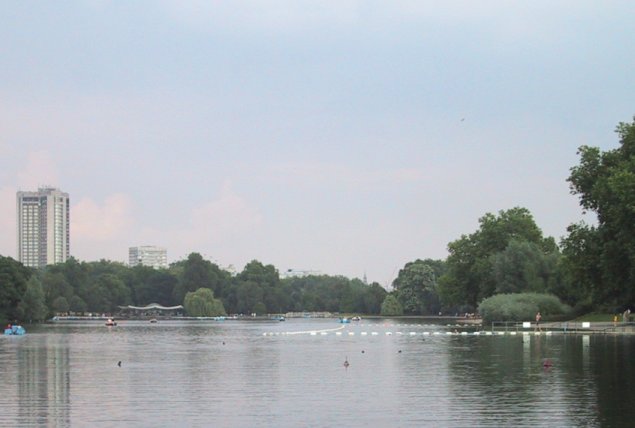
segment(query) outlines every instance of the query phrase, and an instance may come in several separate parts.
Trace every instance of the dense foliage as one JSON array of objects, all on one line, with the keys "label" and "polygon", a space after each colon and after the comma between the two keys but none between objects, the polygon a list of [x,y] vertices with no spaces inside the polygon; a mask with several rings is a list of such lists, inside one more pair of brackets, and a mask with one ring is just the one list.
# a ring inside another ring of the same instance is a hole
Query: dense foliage
[{"label": "dense foliage", "polygon": [[581,223],[568,227],[569,235],[563,240],[562,244],[567,266],[572,278],[580,287],[579,293],[592,305],[603,305],[613,308],[624,309],[635,302],[635,123],[619,123],[616,131],[620,138],[620,147],[602,153],[597,147],[582,146],[579,150],[580,164],[572,169],[568,179],[572,193],[578,195],[583,209],[595,212],[597,216],[597,226],[591,226]]},{"label": "dense foliage", "polygon": [[541,312],[542,317],[551,317],[564,315],[569,313],[571,309],[560,301],[557,297],[549,294],[529,293],[516,293],[512,294],[498,294],[483,300],[479,305],[478,310],[483,318],[484,322],[501,321],[533,321],[537,312]]},{"label": "dense foliage", "polygon": [[448,244],[447,260],[418,259],[405,264],[394,281],[390,293],[377,283],[367,284],[358,279],[350,279],[340,276],[316,275],[281,279],[276,267],[252,260],[235,276],[194,252],[163,271],[141,266],[132,268],[110,261],[80,262],[72,258],[66,262],[39,270],[29,269],[11,258],[0,256],[0,320],[42,320],[56,312],[84,312],[115,313],[120,305],[157,303],[168,306],[183,304],[191,314],[209,313],[252,314],[318,311],[394,316],[473,312],[477,307],[487,318],[524,319],[539,310],[546,316],[560,314],[567,309],[560,301],[579,311],[597,309],[620,311],[635,304],[635,123],[619,123],[620,147],[603,152],[597,147],[582,146],[579,150],[580,164],[572,168],[568,179],[572,193],[579,196],[582,209],[597,214],[597,225],[572,224],[558,247],[553,237],[545,237],[527,208],[517,207],[481,216],[478,229]]},{"label": "dense foliage", "polygon": [[72,258],[65,263],[48,266],[42,270],[31,270],[10,258],[0,257],[0,320],[42,321],[56,313],[117,313],[120,306],[157,303],[167,306],[183,304],[188,314],[194,316],[212,316],[230,314],[259,314],[313,311],[320,311],[371,314],[379,314],[387,291],[377,283],[368,285],[357,279],[324,275],[281,279],[276,268],[255,260],[248,263],[241,272],[234,276],[195,252],[186,259],[172,264],[169,269],[157,270],[143,266],[129,267],[120,263],[102,260],[97,262],[80,262]]}]

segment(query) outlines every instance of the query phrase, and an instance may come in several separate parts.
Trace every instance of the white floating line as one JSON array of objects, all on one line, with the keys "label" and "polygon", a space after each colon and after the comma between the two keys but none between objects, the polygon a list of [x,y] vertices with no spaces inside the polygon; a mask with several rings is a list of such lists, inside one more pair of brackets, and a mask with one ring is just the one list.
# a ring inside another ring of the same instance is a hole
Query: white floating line
[{"label": "white floating line", "polygon": [[410,332],[409,334],[412,336],[416,335],[416,332]]},{"label": "white floating line", "polygon": [[376,332],[372,332],[371,335],[376,336],[379,334]]},{"label": "white floating line", "polygon": [[384,333],[386,334],[384,335],[388,335],[387,336],[394,334],[393,333],[388,331]]},{"label": "white floating line", "polygon": [[335,333],[337,336],[341,336],[342,334],[343,333],[339,331]]},{"label": "white floating line", "polygon": [[366,336],[367,334],[367,332],[363,331],[365,332],[361,332],[362,337],[363,336]]}]

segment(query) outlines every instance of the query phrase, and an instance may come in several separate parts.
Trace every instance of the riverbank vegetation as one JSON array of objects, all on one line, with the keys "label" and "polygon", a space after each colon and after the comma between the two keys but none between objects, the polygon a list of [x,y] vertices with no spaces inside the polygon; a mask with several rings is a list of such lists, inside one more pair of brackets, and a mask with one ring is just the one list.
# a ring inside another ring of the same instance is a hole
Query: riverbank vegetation
[{"label": "riverbank vegetation", "polygon": [[193,314],[257,314],[316,311],[392,316],[399,315],[425,315],[473,313],[479,311],[489,319],[533,319],[533,313],[541,311],[545,319],[567,313],[572,317],[589,312],[620,313],[635,303],[635,135],[634,122],[618,124],[619,147],[603,152],[597,147],[582,146],[579,150],[580,164],[571,168],[568,180],[572,194],[579,196],[582,211],[595,213],[597,220],[590,224],[580,222],[569,226],[566,235],[559,240],[544,235],[527,208],[516,207],[482,215],[477,231],[465,234],[448,244],[448,256],[445,260],[419,259],[405,263],[388,291],[378,283],[369,284],[359,279],[325,275],[282,278],[275,267],[253,260],[238,273],[232,273],[194,253],[161,271],[142,266],[132,267],[110,261],[85,262],[74,259],[39,270],[29,269],[11,258],[0,256],[0,320],[43,320],[55,313],[72,312],[115,313],[120,305],[157,303],[167,306],[182,304]]}]

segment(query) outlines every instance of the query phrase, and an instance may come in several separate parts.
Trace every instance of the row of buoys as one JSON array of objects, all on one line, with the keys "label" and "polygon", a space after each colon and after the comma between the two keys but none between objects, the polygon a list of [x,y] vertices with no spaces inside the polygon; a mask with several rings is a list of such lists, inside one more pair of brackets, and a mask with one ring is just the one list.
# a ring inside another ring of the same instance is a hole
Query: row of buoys
[{"label": "row of buoys", "polygon": [[[404,327],[430,327],[439,326],[439,324],[372,324],[352,324],[348,326],[348,328],[361,327],[381,327],[385,328]],[[469,328],[475,327],[477,325],[463,324],[446,324],[445,327]]]},{"label": "row of buoys", "polygon": [[[482,331],[470,332],[464,331],[460,332],[456,331],[438,332],[440,331],[430,332],[403,332],[399,331],[397,332],[385,332],[384,335],[389,336],[395,335],[402,336],[440,336],[444,335],[449,336],[453,335],[464,336],[472,336],[515,335],[551,335],[552,331],[540,332],[528,332],[530,331],[518,332],[514,331],[510,332],[500,331],[496,332],[488,331]],[[324,336],[329,335],[330,332],[324,331],[310,331],[308,332],[267,332],[263,333],[263,336],[272,336],[305,334],[313,336]],[[379,336],[380,332],[366,332],[366,331],[357,333],[352,331],[344,332],[338,331],[333,334],[340,337],[344,335],[353,336],[357,335],[364,336]]]}]

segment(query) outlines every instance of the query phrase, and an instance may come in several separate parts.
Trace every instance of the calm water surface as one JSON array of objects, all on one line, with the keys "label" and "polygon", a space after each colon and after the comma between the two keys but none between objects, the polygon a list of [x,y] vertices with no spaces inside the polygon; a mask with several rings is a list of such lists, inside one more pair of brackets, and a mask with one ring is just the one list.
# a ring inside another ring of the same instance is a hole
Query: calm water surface
[{"label": "calm water surface", "polygon": [[[125,320],[113,329],[100,323],[62,324],[31,327],[24,337],[0,337],[0,426],[119,427],[181,426],[186,427],[426,427],[538,427],[628,427],[635,422],[635,336],[582,335],[502,336],[445,335],[448,327],[387,320],[341,325],[334,320],[296,320],[281,322],[234,321],[216,322],[165,321],[153,324]],[[542,366],[546,358],[554,364],[549,369]]]}]

